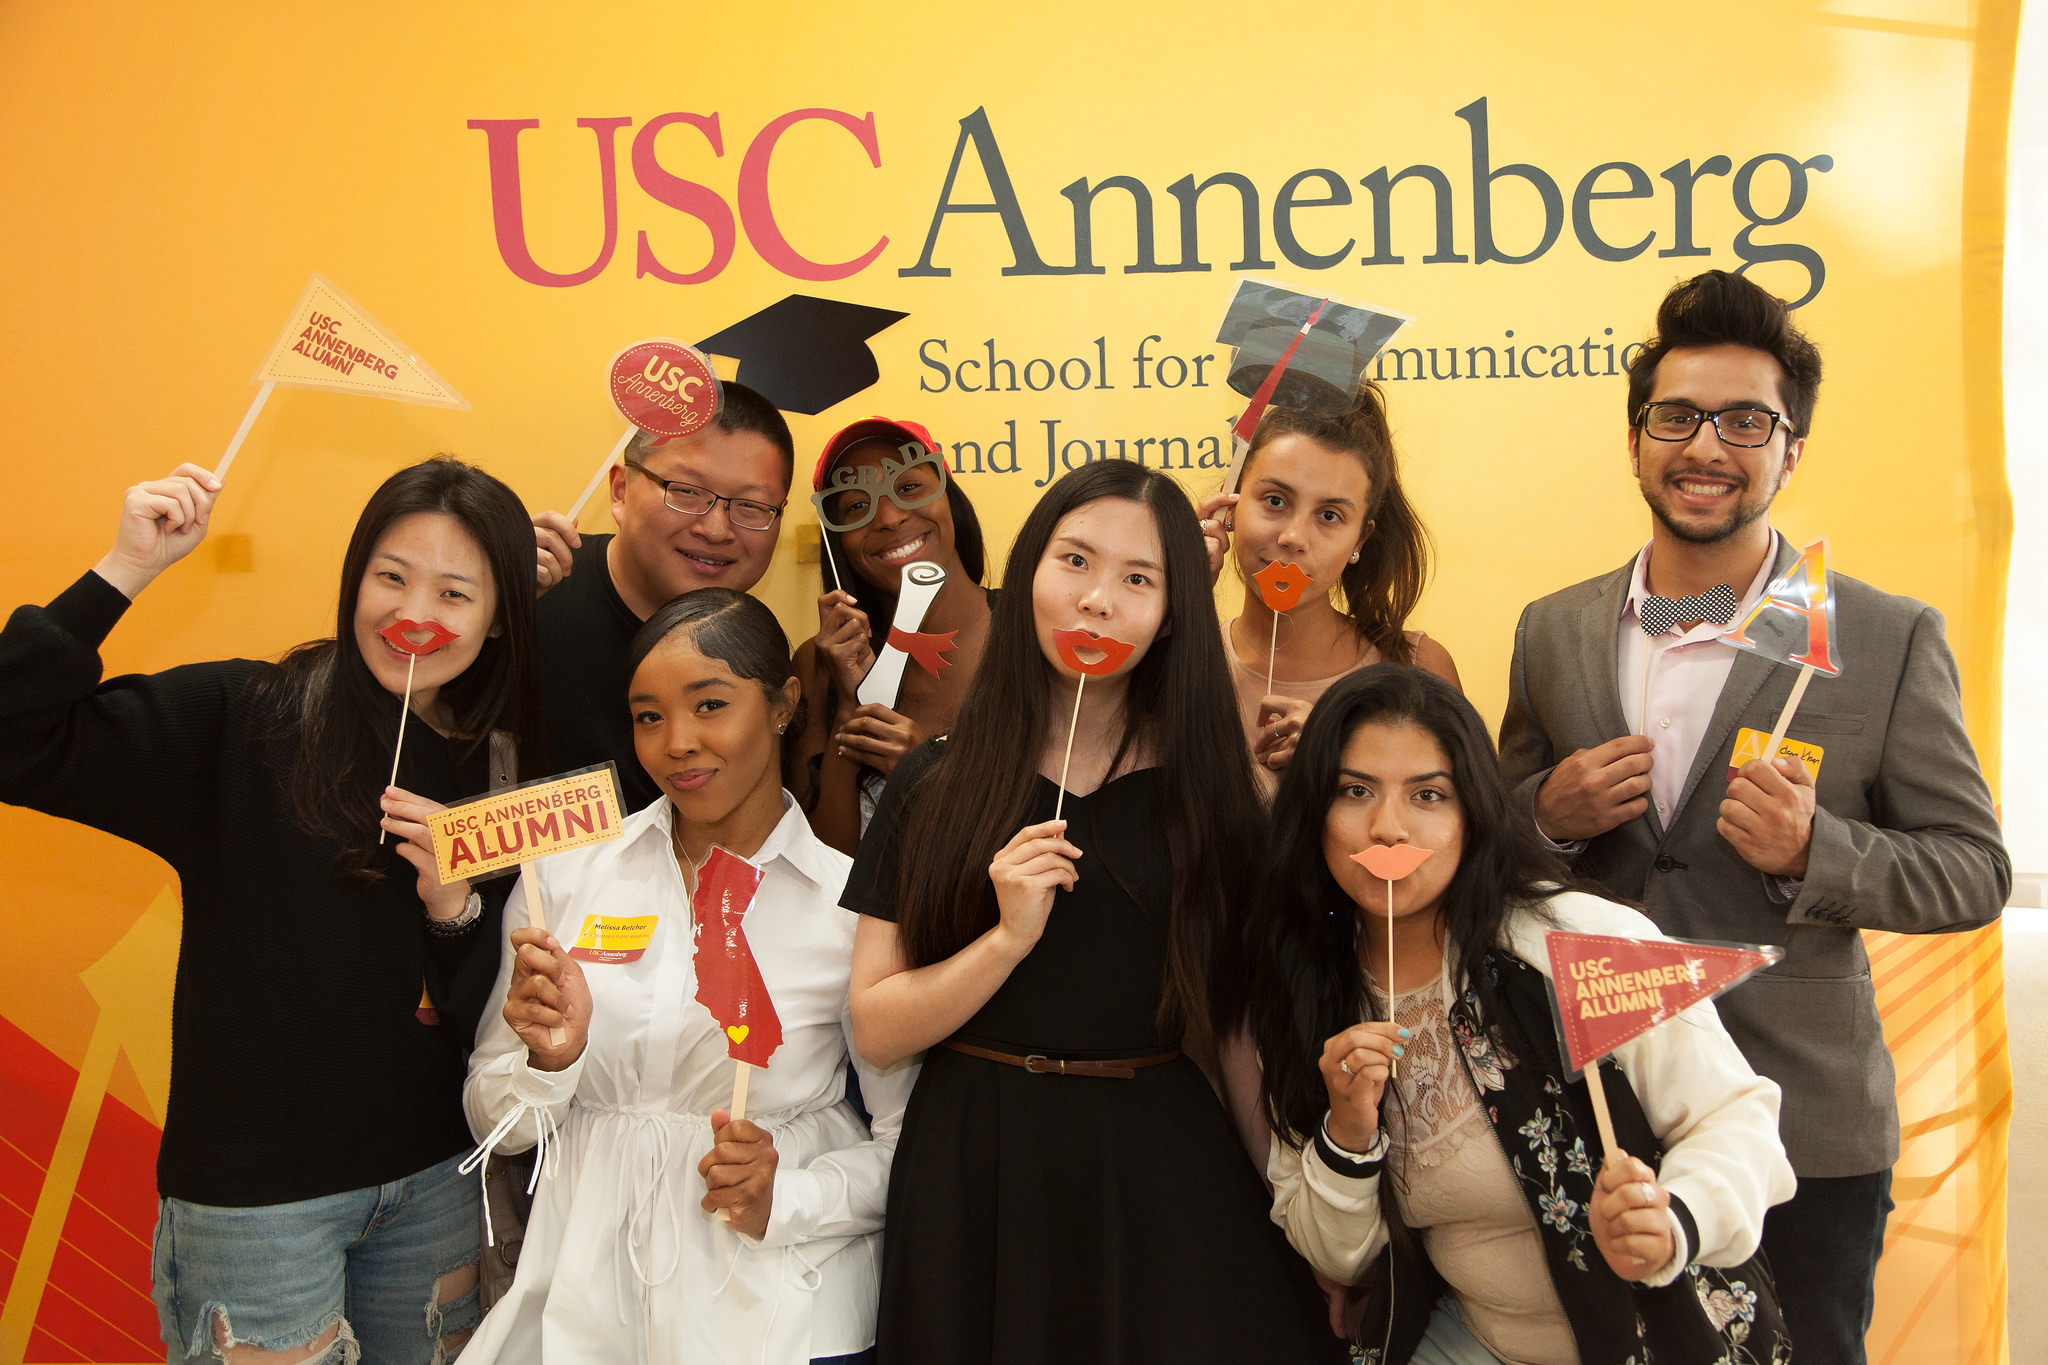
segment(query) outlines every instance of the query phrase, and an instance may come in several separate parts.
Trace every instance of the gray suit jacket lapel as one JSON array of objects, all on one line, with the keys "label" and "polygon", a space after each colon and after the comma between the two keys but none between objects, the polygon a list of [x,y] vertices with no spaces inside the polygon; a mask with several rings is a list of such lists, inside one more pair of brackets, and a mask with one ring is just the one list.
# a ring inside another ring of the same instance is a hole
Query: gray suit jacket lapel
[{"label": "gray suit jacket lapel", "polygon": [[[1720,748],[1728,741],[1737,721],[1778,667],[1777,662],[1746,650],[1738,651],[1728,678],[1720,694],[1706,730],[1701,739],[1681,794],[1665,830],[1675,828],[1707,771],[1712,767]],[[1788,570],[1799,554],[1781,535],[1778,539],[1778,552],[1769,578],[1774,579]]]},{"label": "gray suit jacket lapel", "polygon": [[1628,733],[1617,680],[1617,632],[1620,608],[1626,597],[1634,568],[1634,559],[1596,584],[1595,590],[1581,608],[1579,622],[1582,683],[1592,705],[1597,733],[1610,740]]}]

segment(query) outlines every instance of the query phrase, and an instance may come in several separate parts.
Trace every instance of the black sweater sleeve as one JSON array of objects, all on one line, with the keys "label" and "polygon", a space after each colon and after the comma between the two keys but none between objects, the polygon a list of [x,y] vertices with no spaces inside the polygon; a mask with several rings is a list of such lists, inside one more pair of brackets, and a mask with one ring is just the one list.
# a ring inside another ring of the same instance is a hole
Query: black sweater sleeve
[{"label": "black sweater sleeve", "polygon": [[176,865],[200,840],[214,803],[205,798],[221,761],[223,722],[232,698],[255,683],[263,666],[246,660],[189,665],[154,675],[127,675],[104,682],[98,648],[130,605],[127,598],[97,573],[88,572],[46,607],[21,606],[0,633],[0,800],[89,825],[147,848]]}]

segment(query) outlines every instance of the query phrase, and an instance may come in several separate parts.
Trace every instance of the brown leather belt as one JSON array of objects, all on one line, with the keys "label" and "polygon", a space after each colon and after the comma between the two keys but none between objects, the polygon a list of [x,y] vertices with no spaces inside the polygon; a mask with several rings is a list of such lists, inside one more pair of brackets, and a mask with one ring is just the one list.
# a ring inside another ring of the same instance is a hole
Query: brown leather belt
[{"label": "brown leather belt", "polygon": [[1041,1054],[1018,1055],[985,1048],[952,1039],[945,1039],[941,1045],[951,1050],[982,1059],[1021,1068],[1032,1073],[1124,1079],[1133,1079],[1136,1070],[1161,1065],[1176,1059],[1182,1054],[1179,1048],[1146,1057],[1121,1059],[1081,1060],[1049,1057]]}]

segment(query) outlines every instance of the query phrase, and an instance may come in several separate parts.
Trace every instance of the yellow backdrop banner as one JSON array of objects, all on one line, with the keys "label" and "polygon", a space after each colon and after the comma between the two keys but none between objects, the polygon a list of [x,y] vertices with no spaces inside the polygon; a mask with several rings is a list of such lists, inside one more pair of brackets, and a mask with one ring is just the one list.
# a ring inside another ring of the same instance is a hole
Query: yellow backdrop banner
[{"label": "yellow backdrop banner", "polygon": [[[1483,714],[1500,715],[1514,620],[1529,598],[1620,565],[1647,534],[1625,459],[1622,369],[1670,283],[1707,267],[1738,269],[1799,304],[1828,368],[1808,457],[1774,517],[1796,544],[1826,534],[1839,570],[1938,606],[1961,663],[1970,731],[1996,788],[2000,600],[2010,519],[2002,468],[1999,305],[2005,140],[2019,0],[1743,0],[1667,5],[1118,4],[672,5],[619,0],[600,9],[500,3],[179,6],[15,1],[0,9],[0,297],[7,337],[0,401],[22,477],[0,559],[3,605],[49,600],[104,552],[124,486],[188,460],[210,467],[250,401],[249,370],[315,270],[374,304],[474,407],[464,412],[281,388],[243,446],[203,551],[150,589],[106,646],[109,673],[276,652],[331,629],[336,570],[356,511],[390,471],[441,450],[487,465],[536,508],[568,506],[620,431],[605,390],[605,360],[640,336],[707,337],[796,292],[906,313],[870,339],[880,381],[795,427],[804,468],[831,430],[878,411],[928,425],[981,513],[996,559],[1046,483],[1092,459],[1165,466],[1197,494],[1219,484],[1236,411],[1215,329],[1235,280],[1253,273],[1415,317],[1378,362],[1412,495],[1436,538],[1438,571],[1414,623],[1448,646]],[[0,809],[0,924],[21,951],[0,1007],[1,1362],[161,1360],[147,1293],[152,1154],[168,1085],[167,1015],[180,909],[169,869],[140,850],[56,820]],[[2003,1361],[2004,1126],[2009,1102],[1997,930],[1972,937],[1872,942],[1908,1127],[1872,1359],[1893,1362]],[[762,594],[799,641],[815,630],[816,533],[801,495]]]}]

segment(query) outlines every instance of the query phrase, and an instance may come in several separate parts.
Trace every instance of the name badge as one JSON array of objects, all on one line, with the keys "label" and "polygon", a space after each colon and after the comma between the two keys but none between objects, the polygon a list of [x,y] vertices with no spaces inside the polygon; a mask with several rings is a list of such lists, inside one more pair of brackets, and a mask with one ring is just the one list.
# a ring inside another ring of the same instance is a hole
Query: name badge
[{"label": "name badge", "polygon": [[659,916],[623,917],[586,915],[583,925],[568,955],[579,960],[599,964],[629,963],[640,958],[650,943],[658,924]]},{"label": "name badge", "polygon": [[[1765,756],[1764,751],[1769,742],[1769,733],[1744,727],[1736,736],[1727,775],[1729,782],[1733,782],[1744,766]],[[1797,758],[1804,764],[1812,778],[1817,782],[1824,753],[1824,746],[1788,738],[1781,742],[1777,757]]]}]

